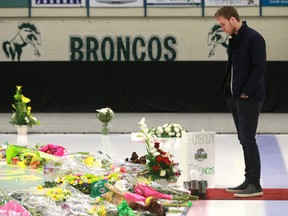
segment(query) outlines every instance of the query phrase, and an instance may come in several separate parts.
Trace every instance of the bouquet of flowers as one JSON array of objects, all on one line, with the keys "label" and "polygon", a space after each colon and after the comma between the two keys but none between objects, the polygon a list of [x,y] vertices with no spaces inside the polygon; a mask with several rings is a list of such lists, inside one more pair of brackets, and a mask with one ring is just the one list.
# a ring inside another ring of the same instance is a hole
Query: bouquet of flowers
[{"label": "bouquet of flowers", "polygon": [[98,120],[102,122],[103,123],[108,123],[112,120],[114,116],[114,112],[111,108],[108,107],[104,108],[95,110],[98,112],[97,116]]},{"label": "bouquet of flowers", "polygon": [[65,154],[67,150],[63,147],[58,145],[52,144],[45,144],[47,145],[39,146],[41,145],[36,145],[36,147],[38,150],[47,154],[55,155],[56,156],[60,156],[60,157],[64,155],[65,155]]},{"label": "bouquet of flowers", "polygon": [[50,189],[49,189],[47,193],[48,198],[49,197],[56,202],[59,202],[64,201],[68,198],[71,197],[71,191],[67,189],[59,187],[55,187]]},{"label": "bouquet of flowers", "polygon": [[174,156],[168,152],[163,151],[160,147],[160,143],[158,142],[152,142],[153,135],[150,131],[145,123],[145,118],[142,118],[142,119],[139,123],[141,129],[140,136],[141,136],[145,139],[146,143],[146,147],[147,153],[146,158],[148,161],[146,165],[150,177],[153,181],[159,179],[164,179],[168,181],[172,181],[177,180],[177,179],[181,174],[181,172],[178,166],[179,164],[174,161],[173,158]]},{"label": "bouquet of flowers", "polygon": [[112,109],[108,107],[104,108],[96,110],[98,112],[97,117],[100,122],[102,122],[103,126],[102,124],[102,134],[104,135],[108,135],[110,130],[110,126],[109,122],[113,119],[114,115],[114,113]]},{"label": "bouquet of flowers", "polygon": [[182,137],[182,132],[183,132],[187,131],[179,124],[173,123],[167,123],[161,126],[155,127],[154,127],[150,129],[150,133],[151,133],[157,137],[160,138],[169,138],[174,137],[178,138]]},{"label": "bouquet of flowers", "polygon": [[30,127],[31,127],[35,125],[39,125],[41,123],[36,118],[32,116],[31,111],[32,110],[31,106],[28,106],[28,104],[31,100],[23,95],[22,92],[22,86],[16,86],[16,93],[14,96],[14,100],[15,102],[12,106],[14,110],[10,122],[13,125],[27,125]]},{"label": "bouquet of flowers", "polygon": [[43,187],[45,188],[50,187],[52,186],[50,185],[57,185],[66,184],[71,185],[71,186],[85,194],[91,194],[93,183],[99,182],[104,180],[107,181],[111,182],[115,182],[121,179],[122,175],[119,173],[114,172],[116,173],[111,173],[103,175],[103,174],[98,175],[90,173],[82,174],[71,174],[65,175],[55,179],[55,181],[46,181]]},{"label": "bouquet of flowers", "polygon": [[150,175],[153,181],[157,179],[165,179],[169,181],[176,181],[177,179],[181,174],[180,170],[178,167],[179,164],[173,161],[173,155],[160,149],[159,147],[161,143],[155,142],[154,147],[156,151],[150,152],[148,150],[148,153],[146,157],[148,161],[147,165],[149,172]]},{"label": "bouquet of flowers", "polygon": [[10,144],[6,150],[6,163],[8,164],[21,166],[19,167],[23,168],[42,169],[43,169],[45,164],[52,159],[43,157],[37,149],[14,145]]}]

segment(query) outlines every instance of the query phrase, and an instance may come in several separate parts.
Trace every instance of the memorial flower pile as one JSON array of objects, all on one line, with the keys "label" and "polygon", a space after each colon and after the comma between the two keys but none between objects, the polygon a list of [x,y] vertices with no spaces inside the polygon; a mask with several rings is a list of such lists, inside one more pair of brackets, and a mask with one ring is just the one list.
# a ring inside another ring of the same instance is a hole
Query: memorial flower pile
[{"label": "memorial flower pile", "polygon": [[13,125],[28,125],[30,128],[35,125],[39,125],[41,123],[40,122],[36,117],[32,116],[31,112],[32,108],[31,106],[28,106],[28,102],[29,104],[31,100],[23,95],[22,92],[22,86],[16,86],[16,93],[14,96],[14,104],[12,104],[13,110],[14,110],[10,122]]},{"label": "memorial flower pile", "polygon": [[139,123],[141,131],[140,131],[139,135],[143,137],[145,140],[146,144],[147,156],[146,154],[147,164],[146,162],[147,169],[149,173],[150,178],[154,181],[158,179],[164,179],[168,181],[175,181],[181,174],[181,172],[178,166],[179,164],[173,160],[173,156],[174,157],[171,153],[163,151],[160,147],[160,143],[158,142],[154,142],[152,141],[153,135],[145,123],[145,118],[142,118],[142,119]]},{"label": "memorial flower pile", "polygon": [[[170,188],[164,188],[160,191],[157,184],[150,179],[138,174],[147,168],[146,165],[129,163],[122,160],[113,159],[104,153],[89,153],[79,152],[71,153],[65,149],[66,154],[62,156],[53,156],[57,149],[62,149],[62,147],[57,145],[48,144],[40,147],[45,147],[44,156],[49,156],[42,161],[42,151],[37,148],[29,148],[10,145],[7,149],[8,161],[12,162],[13,159],[20,156],[28,160],[33,153],[34,160],[41,160],[49,172],[42,172],[49,175],[46,179],[45,184],[37,186],[37,191],[27,188],[27,193],[17,191],[11,196],[4,196],[10,199],[17,198],[25,208],[33,215],[121,215],[126,216],[129,215],[151,215],[164,216],[167,209],[176,206],[179,213],[183,211],[181,208],[186,208],[191,200],[197,200],[199,197],[176,191]],[[154,142],[146,147],[155,158],[162,153],[157,150]],[[143,134],[150,141],[150,135],[144,121],[142,123]],[[9,207],[3,212],[6,213],[12,211],[15,215],[19,213],[14,207]],[[170,167],[173,167],[173,161],[167,152],[170,163]],[[0,201],[2,196],[7,193],[0,190]],[[169,173],[172,177],[175,175],[175,170],[171,169],[174,173]],[[167,180],[167,176],[162,178]]]}]

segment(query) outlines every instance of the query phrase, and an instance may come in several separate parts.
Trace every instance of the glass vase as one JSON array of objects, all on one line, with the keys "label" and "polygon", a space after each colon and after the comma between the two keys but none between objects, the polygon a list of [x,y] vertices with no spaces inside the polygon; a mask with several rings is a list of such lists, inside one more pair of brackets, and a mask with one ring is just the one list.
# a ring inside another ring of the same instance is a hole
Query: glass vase
[{"label": "glass vase", "polygon": [[169,183],[169,181],[165,179],[156,179],[155,182],[156,183],[160,185],[161,187],[166,188],[168,187]]},{"label": "glass vase", "polygon": [[101,130],[103,135],[109,135],[110,131],[110,127],[111,127],[110,123],[102,123],[102,125]]},{"label": "glass vase", "polygon": [[165,179],[156,179],[154,182],[158,184],[162,187],[165,188],[171,186],[176,186],[177,184],[177,179],[174,179],[169,181]]}]

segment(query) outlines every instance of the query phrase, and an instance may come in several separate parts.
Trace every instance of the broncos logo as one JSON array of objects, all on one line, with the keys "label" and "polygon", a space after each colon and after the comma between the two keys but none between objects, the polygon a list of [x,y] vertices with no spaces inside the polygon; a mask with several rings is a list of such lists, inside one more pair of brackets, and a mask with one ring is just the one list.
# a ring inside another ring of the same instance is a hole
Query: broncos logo
[{"label": "broncos logo", "polygon": [[215,49],[218,44],[220,44],[225,48],[226,48],[228,52],[228,35],[224,32],[222,31],[221,27],[217,24],[215,24],[210,30],[208,34],[208,46],[212,46],[212,47],[208,55],[208,57],[213,57],[211,56],[215,55]]},{"label": "broncos logo", "polygon": [[12,62],[13,60],[14,62],[15,58],[19,61],[20,61],[23,50],[22,49],[29,44],[30,45],[34,48],[34,55],[39,56],[40,56],[40,53],[37,46],[42,44],[41,43],[41,35],[37,28],[36,28],[34,24],[27,23],[23,23],[19,26],[18,27],[18,31],[14,38],[13,38],[9,41],[4,41],[2,45],[3,50],[7,58],[11,58]]}]

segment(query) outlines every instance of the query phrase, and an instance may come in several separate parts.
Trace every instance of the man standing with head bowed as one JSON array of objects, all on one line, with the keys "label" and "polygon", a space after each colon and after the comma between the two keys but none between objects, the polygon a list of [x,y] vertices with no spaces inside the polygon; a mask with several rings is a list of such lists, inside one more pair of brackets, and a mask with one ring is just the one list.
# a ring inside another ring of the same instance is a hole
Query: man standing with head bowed
[{"label": "man standing with head bowed", "polygon": [[242,146],[245,166],[245,179],[242,184],[231,188],[227,188],[226,191],[233,192],[235,197],[248,197],[263,196],[263,191],[260,183],[261,165],[260,156],[256,139],[256,134],[259,116],[265,97],[265,84],[266,62],[266,46],[264,38],[256,31],[248,26],[246,21],[241,21],[237,10],[231,6],[225,6],[217,10],[214,16],[222,29],[225,32],[230,36],[229,40],[228,57],[226,72],[223,88],[224,92],[228,97],[227,102],[228,107],[232,114],[236,128],[239,141]]}]

